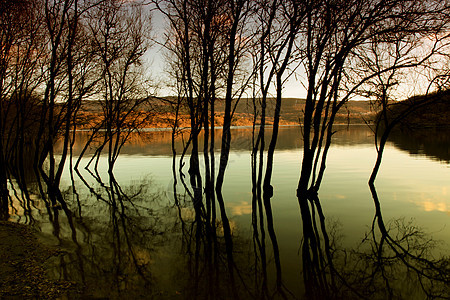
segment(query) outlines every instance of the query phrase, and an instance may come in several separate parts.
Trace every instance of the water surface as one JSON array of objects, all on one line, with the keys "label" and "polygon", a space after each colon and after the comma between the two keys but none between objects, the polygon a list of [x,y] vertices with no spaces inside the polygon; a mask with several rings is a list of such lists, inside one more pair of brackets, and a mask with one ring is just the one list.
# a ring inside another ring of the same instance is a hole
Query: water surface
[{"label": "water surface", "polygon": [[[79,175],[66,169],[61,187],[74,216],[69,220],[62,210],[52,214],[39,199],[36,186],[32,217],[24,215],[18,199],[11,218],[20,222],[31,223],[40,230],[43,241],[62,247],[69,253],[51,261],[52,276],[75,281],[86,286],[87,296],[114,298],[153,298],[188,299],[193,297],[206,298],[261,298],[266,297],[300,299],[305,295],[305,261],[301,249],[303,235],[300,211],[296,193],[302,158],[301,129],[297,127],[281,127],[273,167],[274,196],[271,200],[274,230],[277,238],[279,256],[276,252],[265,226],[255,238],[255,226],[252,222],[251,139],[251,128],[232,129],[232,147],[224,185],[223,196],[232,231],[233,247],[232,258],[228,253],[227,242],[219,222],[216,239],[198,238],[195,234],[195,214],[190,200],[179,177],[175,186],[172,168],[171,131],[149,131],[134,137],[123,149],[114,169],[113,178],[106,172],[107,156],[101,155],[97,173],[83,169],[89,158],[82,159]],[[396,133],[387,146],[376,186],[385,222],[395,231],[400,227],[427,232],[424,236],[438,241],[429,252],[436,256],[450,256],[450,193],[449,140],[444,133],[419,135]],[[342,258],[346,255],[361,258],[370,245],[366,233],[370,232],[375,213],[374,201],[367,182],[373,167],[376,155],[373,133],[366,126],[342,126],[334,136],[332,147],[328,156],[326,173],[319,194],[328,233],[332,242],[331,248],[336,255],[335,268],[358,290],[358,281],[347,268],[358,268]],[[410,280],[391,282],[400,297],[424,298],[416,286],[412,289],[407,288]],[[179,168],[183,139],[177,138],[176,168]],[[84,134],[80,133],[74,152],[80,153]],[[217,130],[216,164],[218,166],[220,130]],[[183,169],[187,177],[189,160],[187,155]],[[274,256],[278,256],[282,272],[277,271],[277,260]],[[402,277],[403,269],[398,267],[396,275]],[[180,204],[175,205],[175,194]],[[208,253],[212,246],[216,251]],[[281,289],[278,281],[281,276]]]}]

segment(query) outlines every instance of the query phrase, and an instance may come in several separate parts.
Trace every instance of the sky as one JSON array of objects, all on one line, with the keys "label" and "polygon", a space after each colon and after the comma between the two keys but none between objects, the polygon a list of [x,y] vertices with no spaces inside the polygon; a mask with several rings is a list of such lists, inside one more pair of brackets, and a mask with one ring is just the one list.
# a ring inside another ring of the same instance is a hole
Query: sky
[{"label": "sky", "polygon": [[[167,27],[167,22],[162,14],[156,11],[152,11],[152,23],[151,34],[157,42],[149,49],[144,58],[145,62],[148,67],[148,72],[153,82],[158,86],[157,95],[162,97],[167,96],[174,96],[175,92],[166,86],[169,79],[168,80],[166,69],[166,62],[164,56],[164,51],[163,46],[156,44],[164,42],[164,34]],[[402,100],[417,94],[422,94],[426,92],[427,84],[419,75],[410,73],[403,78],[403,84],[399,85],[394,91],[396,100]],[[289,80],[284,84],[283,91],[283,98],[306,98],[306,90],[299,81],[292,75]],[[296,75],[304,82],[305,74],[300,73]],[[361,96],[357,96],[352,100],[366,100],[368,99]],[[270,92],[271,92],[274,97],[275,93],[273,88]]]},{"label": "sky", "polygon": [[[164,86],[168,79],[165,71],[166,65],[164,54],[164,50],[162,46],[155,43],[147,52],[144,59],[148,67],[148,72],[152,79],[158,86],[158,96],[174,96],[174,92],[169,88]],[[167,27],[167,23],[164,18],[164,16],[156,11],[152,11],[152,30],[151,34],[157,42],[162,43],[164,40],[164,34]],[[288,98],[306,98],[306,91],[300,83],[293,78],[285,83],[283,91],[283,97]],[[273,88],[270,92],[275,96],[275,91]]]}]

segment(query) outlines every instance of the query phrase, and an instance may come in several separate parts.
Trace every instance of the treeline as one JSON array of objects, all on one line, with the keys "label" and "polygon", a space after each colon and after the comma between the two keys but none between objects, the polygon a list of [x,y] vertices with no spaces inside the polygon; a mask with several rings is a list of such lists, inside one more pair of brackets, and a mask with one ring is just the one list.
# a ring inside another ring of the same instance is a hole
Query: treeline
[{"label": "treeline", "polygon": [[[92,133],[88,143],[97,138],[102,140],[100,147],[108,149],[110,165],[114,162],[130,128],[137,128],[144,118],[136,108],[146,101],[151,89],[144,74],[142,57],[150,45],[149,33],[150,18],[137,3],[125,1],[113,1],[67,0],[62,1],[26,0],[13,1],[1,0],[0,5],[1,28],[0,79],[0,129],[2,137],[0,147],[0,181],[3,209],[7,204],[7,181],[8,171],[14,174],[18,181],[24,183],[26,169],[32,168],[38,177],[45,183],[48,196],[53,205],[63,202],[58,189],[64,167],[74,141],[74,135],[79,122],[89,122]],[[80,120],[80,112],[85,104],[93,99],[101,99],[102,116],[94,120]],[[54,146],[56,139],[64,139],[63,153],[58,160],[54,157]]]},{"label": "treeline", "polygon": [[[426,128],[442,128],[445,130],[450,127],[450,90],[446,90],[444,91],[439,91],[431,93],[427,95],[419,95],[403,101],[393,103],[389,108],[387,116],[389,119],[402,118],[399,125],[403,128],[421,129]],[[413,111],[406,116],[402,116],[402,112],[406,110],[409,107],[416,107]]]},{"label": "treeline", "polygon": [[[180,203],[177,192],[177,181],[181,182],[195,213],[195,236],[205,240],[204,253],[213,253],[205,261],[214,260],[214,253],[220,253],[216,242],[218,221],[225,239],[228,261],[232,261],[233,245],[222,190],[229,157],[233,120],[238,116],[238,108],[245,99],[251,99],[253,134],[251,150],[252,190],[252,221],[254,245],[259,254],[264,275],[268,259],[265,247],[266,236],[270,239],[276,272],[277,293],[283,294],[278,242],[276,237],[271,203],[274,192],[272,181],[274,158],[283,106],[283,94],[287,81],[294,82],[305,89],[306,95],[301,109],[296,116],[301,127],[302,161],[296,193],[301,215],[303,236],[301,248],[305,286],[322,287],[305,296],[319,299],[332,298],[341,279],[333,266],[332,245],[325,229],[326,224],[318,193],[325,173],[327,157],[335,130],[334,125],[352,98],[364,96],[371,98],[374,109],[386,115],[402,84],[417,83],[411,81],[410,73],[420,74],[428,91],[448,88],[448,47],[449,5],[447,1],[339,1],[282,1],[272,0],[250,1],[245,0],[200,1],[155,0],[151,2],[170,24],[163,45],[167,52],[168,72],[177,98],[172,102],[176,113],[172,142],[175,203]],[[381,232],[381,242],[374,248],[380,256],[387,250],[402,256],[408,252],[390,234],[382,219],[379,199],[374,185],[387,139],[392,127],[416,108],[410,106],[395,119],[377,118],[374,127],[377,158],[369,181],[376,210],[372,230]],[[178,126],[178,118],[187,112],[190,124],[189,137],[183,149],[176,149],[174,142]],[[220,155],[216,155],[214,130],[220,105],[224,108],[221,117]],[[421,261],[414,258],[407,268],[412,271]],[[228,269],[232,278],[234,267],[230,262]],[[266,135],[266,127],[271,124],[270,136]],[[384,128],[378,125],[385,121]],[[266,278],[262,276],[263,287]],[[176,154],[180,154],[178,164]]]}]

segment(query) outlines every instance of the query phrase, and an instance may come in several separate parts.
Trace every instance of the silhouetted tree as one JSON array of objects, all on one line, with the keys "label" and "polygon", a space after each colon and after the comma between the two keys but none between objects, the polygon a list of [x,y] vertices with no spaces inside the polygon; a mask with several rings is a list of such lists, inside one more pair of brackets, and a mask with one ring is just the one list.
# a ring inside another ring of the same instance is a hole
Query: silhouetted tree
[{"label": "silhouetted tree", "polygon": [[[352,87],[347,87],[351,80],[346,76],[354,66],[356,61],[362,57],[357,54],[373,43],[390,42],[395,35],[401,33],[413,43],[419,38],[442,30],[446,20],[442,18],[448,9],[445,3],[414,1],[367,1],[348,1],[302,2],[306,7],[307,14],[299,40],[298,50],[304,58],[303,65],[306,75],[305,85],[307,92],[306,102],[302,119],[303,145],[303,156],[299,181],[297,189],[297,195],[303,220],[311,220],[311,211],[307,204],[316,198],[325,170],[327,154],[330,146],[333,133],[333,125],[336,114],[339,110],[355,93],[356,89],[369,79],[398,67],[394,65],[387,65],[381,70],[370,73],[356,82],[352,82]],[[304,229],[304,235],[305,243],[317,243],[316,238],[309,233],[313,231],[306,222]],[[346,90],[342,88],[346,82]]]},{"label": "silhouetted tree", "polygon": [[[274,230],[272,210],[270,201],[273,195],[273,188],[271,184],[273,165],[273,158],[277,140],[282,100],[282,93],[284,81],[293,73],[288,71],[288,67],[293,65],[299,58],[295,53],[295,43],[297,35],[301,30],[300,26],[306,14],[304,8],[298,6],[292,1],[273,1],[259,1],[255,9],[259,12],[255,22],[257,27],[255,36],[256,40],[253,53],[256,70],[255,75],[255,85],[254,89],[259,88],[255,93],[253,100],[254,112],[254,133],[252,149],[252,162],[253,220],[255,237],[261,250],[262,266],[265,270],[265,241],[263,203],[266,213],[269,233],[273,246],[275,259],[279,258],[278,251],[278,244]],[[269,144],[267,156],[267,165],[263,180],[265,142],[266,110],[270,88],[275,88],[276,94],[273,121],[272,136]],[[281,292],[281,267],[278,259],[277,264],[277,287]],[[257,216],[257,209],[259,213],[259,219],[261,235],[261,242],[258,241]],[[255,129],[257,121],[260,127]]]},{"label": "silhouetted tree", "polygon": [[[98,93],[99,100],[96,104],[100,103],[103,114],[99,121],[92,125],[92,135],[89,141],[102,132],[102,140],[96,154],[97,158],[106,145],[108,152],[108,170],[111,171],[123,145],[127,141],[130,134],[140,128],[149,116],[144,110],[149,110],[148,106],[144,107],[148,102],[151,91],[143,65],[142,59],[150,45],[149,33],[150,29],[150,17],[138,2],[134,3],[112,0],[108,0],[100,3],[89,12],[88,33],[92,38],[92,50],[97,61]],[[105,129],[103,132],[98,130]]]},{"label": "silhouetted tree", "polygon": [[[437,82],[439,90],[445,77],[441,74],[430,81],[425,95],[413,97],[404,101],[398,102],[395,96],[395,92],[407,78],[406,73],[413,73],[412,68],[420,68],[422,72],[436,69],[436,60],[440,58],[443,51],[448,51],[450,43],[449,35],[424,36],[420,41],[412,41],[403,32],[394,36],[387,42],[375,42],[363,53],[359,53],[360,57],[364,57],[363,63],[360,68],[354,68],[355,73],[366,74],[370,72],[377,75],[367,80],[361,88],[362,94],[373,98],[373,105],[379,111],[373,125],[375,147],[377,152],[377,157],[374,168],[369,180],[369,184],[373,184],[381,164],[384,150],[390,134],[395,127],[400,124],[410,115],[416,111],[434,103],[440,100],[445,101],[446,93],[438,93],[429,91]],[[410,88],[414,89],[416,84],[409,84]]]},{"label": "silhouetted tree", "polygon": [[[190,118],[190,135],[184,154],[190,146],[189,175],[194,207],[198,221],[198,225],[206,224],[208,232],[215,234],[216,213],[215,202],[217,198],[224,230],[228,232],[225,236],[230,237],[230,230],[222,196],[222,186],[230,149],[231,135],[230,129],[233,112],[247,85],[248,78],[242,70],[242,66],[248,46],[251,41],[245,34],[248,27],[246,23],[251,13],[249,1],[211,1],[152,1],[167,18],[169,22],[169,27],[164,46],[168,51],[170,75],[176,83],[179,100],[179,106],[187,108]],[[215,181],[214,132],[216,103],[220,96],[224,98],[224,111],[220,162],[217,179]],[[205,163],[205,178],[200,172],[200,151],[199,136],[204,133],[203,155]],[[203,187],[205,191],[205,203],[203,199]],[[208,222],[201,222],[204,217]],[[197,234],[201,234],[199,226]],[[232,245],[230,240],[226,245]],[[182,167],[184,162],[179,162]]]},{"label": "silhouetted tree", "polygon": [[[8,159],[8,137],[12,136],[12,123],[19,125],[25,121],[21,112],[25,101],[13,101],[13,97],[17,98],[26,99],[25,93],[31,93],[36,84],[29,81],[34,77],[42,51],[40,41],[42,14],[38,1],[12,1],[2,0],[0,3],[0,50],[0,131],[1,135],[0,144],[0,208],[2,217],[7,217],[8,211],[7,163]],[[15,108],[16,118],[12,117],[9,112]],[[19,138],[11,137],[16,142],[20,139],[23,143],[23,135]],[[16,130],[20,130],[16,126]]]},{"label": "silhouetted tree", "polygon": [[[204,133],[204,153],[206,170],[205,179],[206,204],[207,208],[206,214],[211,218],[211,208],[214,204],[211,183],[214,179],[214,107],[217,85],[222,85],[217,82],[223,78],[224,54],[222,49],[225,45],[223,41],[223,34],[225,26],[223,22],[224,1],[154,1],[160,11],[168,18],[170,27],[164,47],[168,50],[169,75],[174,79],[178,98],[177,109],[187,109],[190,117],[190,136],[187,145],[192,147],[189,166],[190,182],[193,190],[194,206],[199,213],[199,218],[204,210],[202,195],[203,184],[200,172],[199,151],[199,135],[203,127]],[[208,145],[211,149],[211,159],[208,154]]]}]

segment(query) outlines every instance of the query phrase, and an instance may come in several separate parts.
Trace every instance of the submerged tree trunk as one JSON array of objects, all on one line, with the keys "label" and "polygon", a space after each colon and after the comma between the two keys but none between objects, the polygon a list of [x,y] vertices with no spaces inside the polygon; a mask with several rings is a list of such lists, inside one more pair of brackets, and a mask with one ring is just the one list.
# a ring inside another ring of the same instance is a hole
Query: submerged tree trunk
[{"label": "submerged tree trunk", "polygon": [[[9,217],[9,192],[7,184],[7,174],[5,162],[4,162],[2,153],[0,153],[0,219],[3,220],[7,220]],[[0,142],[0,147],[3,147],[3,143]]]}]

